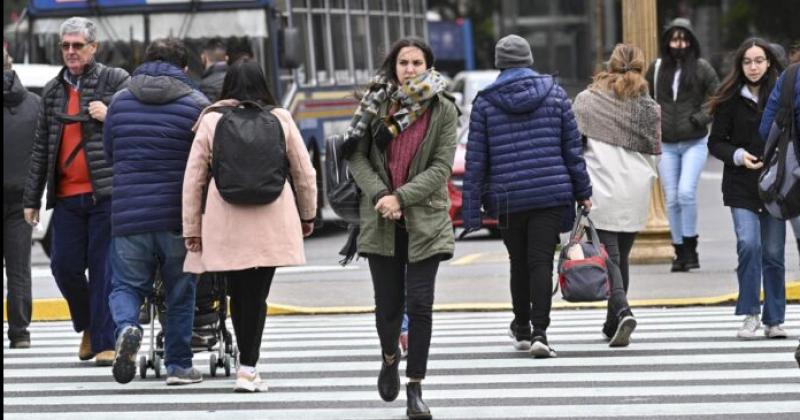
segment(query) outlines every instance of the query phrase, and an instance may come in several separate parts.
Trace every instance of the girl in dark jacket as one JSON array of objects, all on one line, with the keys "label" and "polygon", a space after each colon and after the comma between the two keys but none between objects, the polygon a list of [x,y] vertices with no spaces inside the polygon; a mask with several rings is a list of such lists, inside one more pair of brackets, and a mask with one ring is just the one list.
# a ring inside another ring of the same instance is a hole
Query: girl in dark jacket
[{"label": "girl in dark jacket", "polygon": [[687,271],[700,266],[697,251],[697,184],[708,155],[707,140],[710,117],[702,106],[714,92],[718,84],[717,76],[711,65],[700,57],[700,48],[689,21],[680,17],[668,25],[662,36],[660,58],[651,65],[646,75],[654,97],[661,107],[663,148],[659,168],[660,181],[665,193],[667,212],[675,254],[671,271]]},{"label": "girl in dark jacket", "polygon": [[722,184],[723,201],[726,206],[730,207],[737,239],[739,294],[735,314],[746,316],[743,325],[736,335],[740,338],[746,339],[755,338],[760,326],[759,315],[761,311],[759,301],[762,277],[765,295],[762,321],[765,326],[764,334],[769,338],[783,338],[788,335],[780,326],[785,320],[785,272],[784,261],[785,223],[773,217],[764,209],[757,190],[758,177],[763,164],[762,159],[764,143],[758,132],[759,123],[770,92],[782,68],[766,41],[756,38],[752,38],[745,41],[736,52],[733,68],[709,103],[707,108],[714,117],[709,144],[710,153],[725,163]]},{"label": "girl in dark jacket", "polygon": [[425,377],[432,330],[432,311],[435,279],[440,261],[451,258],[454,250],[453,232],[448,213],[447,181],[450,175],[456,147],[457,108],[444,94],[445,80],[432,66],[434,58],[430,47],[420,39],[406,38],[395,42],[385,59],[377,77],[366,92],[346,134],[346,142],[356,141],[356,147],[350,156],[350,169],[361,192],[358,252],[367,257],[374,288],[376,325],[382,349],[383,361],[378,378],[378,393],[384,401],[394,401],[399,393],[400,380],[398,370],[401,354],[398,347],[404,304],[409,317],[408,355],[405,373],[407,377],[407,414],[410,419],[431,419],[431,413],[421,396],[421,382]]}]

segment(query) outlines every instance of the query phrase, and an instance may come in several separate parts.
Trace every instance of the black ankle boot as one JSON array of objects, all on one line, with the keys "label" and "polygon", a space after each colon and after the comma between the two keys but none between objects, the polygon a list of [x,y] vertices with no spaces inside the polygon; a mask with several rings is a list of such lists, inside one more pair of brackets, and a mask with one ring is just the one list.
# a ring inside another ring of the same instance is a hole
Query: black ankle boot
[{"label": "black ankle boot", "polygon": [[687,269],[695,269],[700,268],[699,259],[698,252],[697,254],[698,234],[693,237],[683,237],[684,244],[685,258],[685,265]]},{"label": "black ankle boot", "polygon": [[407,385],[407,415],[410,420],[429,420],[433,418],[427,405],[422,399],[421,382],[409,382]]},{"label": "black ankle boot", "polygon": [[672,263],[671,272],[685,272],[689,270],[686,266],[685,248],[685,244],[676,244],[672,243],[675,253]]},{"label": "black ankle boot", "polygon": [[398,369],[400,360],[400,354],[399,350],[395,352],[394,359],[391,364],[387,364],[385,356],[382,356],[382,364],[378,379],[378,388],[379,394],[384,401],[389,402],[393,401],[398,397],[399,393],[400,382]]}]

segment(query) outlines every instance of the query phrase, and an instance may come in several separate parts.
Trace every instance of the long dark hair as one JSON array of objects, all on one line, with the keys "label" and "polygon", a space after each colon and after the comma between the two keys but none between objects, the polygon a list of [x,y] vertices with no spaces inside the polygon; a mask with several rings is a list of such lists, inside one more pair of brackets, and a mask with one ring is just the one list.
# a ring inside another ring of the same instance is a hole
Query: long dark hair
[{"label": "long dark hair", "polygon": [[740,91],[742,84],[747,83],[747,79],[743,69],[742,64],[746,51],[753,47],[758,47],[762,49],[769,63],[769,67],[758,83],[759,88],[758,109],[762,110],[779,75],[783,69],[783,66],[776,55],[768,42],[760,38],[749,38],[743,42],[734,54],[733,67],[729,73],[722,82],[714,95],[710,98],[706,104],[708,111],[712,114],[722,103],[726,102],[736,95]]},{"label": "long dark hair", "polygon": [[426,68],[429,69],[433,66],[434,60],[433,50],[421,39],[413,37],[406,37],[395,42],[391,47],[381,66],[378,71],[378,74],[384,76],[394,83],[399,84],[396,72],[396,64],[399,53],[404,47],[415,47],[420,49],[423,53],[426,63]]},{"label": "long dark hair", "polygon": [[245,60],[232,64],[228,69],[224,80],[220,99],[235,99],[241,101],[247,100],[260,102],[265,105],[277,105],[277,102],[269,89],[266,78],[261,68],[256,61],[249,60]]},{"label": "long dark hair", "polygon": [[657,85],[666,87],[667,91],[672,93],[673,78],[679,63],[675,59],[670,52],[670,41],[676,33],[680,32],[682,36],[689,44],[685,50],[685,55],[681,62],[680,86],[687,89],[691,88],[697,81],[697,62],[701,53],[699,44],[693,32],[683,27],[677,26],[671,28],[665,32],[661,42],[660,48],[662,61],[658,77]]}]

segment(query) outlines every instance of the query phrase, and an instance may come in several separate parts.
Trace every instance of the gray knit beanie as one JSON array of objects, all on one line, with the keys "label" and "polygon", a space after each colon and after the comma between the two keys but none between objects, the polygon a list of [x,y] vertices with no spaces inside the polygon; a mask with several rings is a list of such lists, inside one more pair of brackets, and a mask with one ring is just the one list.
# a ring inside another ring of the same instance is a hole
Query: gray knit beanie
[{"label": "gray knit beanie", "polygon": [[509,35],[499,40],[495,47],[495,68],[502,69],[522,67],[530,67],[533,63],[533,58],[531,48],[527,40],[517,35]]}]

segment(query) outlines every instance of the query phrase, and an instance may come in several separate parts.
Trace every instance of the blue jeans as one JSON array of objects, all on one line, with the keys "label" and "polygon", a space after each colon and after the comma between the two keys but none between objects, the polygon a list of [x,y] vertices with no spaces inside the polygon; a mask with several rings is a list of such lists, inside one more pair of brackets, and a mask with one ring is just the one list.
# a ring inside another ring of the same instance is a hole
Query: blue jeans
[{"label": "blue jeans", "polygon": [[697,202],[696,197],[698,181],[708,155],[707,137],[699,139],[674,143],[663,143],[661,159],[659,163],[659,175],[665,195],[668,219],[673,243],[678,244],[683,244],[683,237],[692,237],[697,235]]},{"label": "blue jeans", "polygon": [[[96,202],[90,193],[57,199],[52,218],[51,269],[57,285],[68,304],[73,325],[76,332],[89,331],[92,352],[97,353],[115,348],[114,325],[109,309],[108,299],[111,288],[111,274],[108,259],[110,236],[110,199],[102,199]],[[87,267],[89,275],[87,280],[86,272]]]},{"label": "blue jeans", "polygon": [[750,210],[739,208],[731,208],[737,240],[739,295],[735,315],[751,315],[760,313],[760,296],[762,275],[765,295],[762,322],[766,325],[776,325],[784,323],[786,306],[784,254],[786,227],[785,222],[774,218],[765,212],[758,214]]},{"label": "blue jeans", "polygon": [[183,237],[177,232],[163,232],[157,232],[113,237],[111,247],[111,264],[113,272],[112,291],[109,299],[112,315],[117,327],[117,336],[127,326],[141,327],[138,322],[139,310],[144,298],[150,295],[153,289],[154,276],[158,266],[162,276],[166,300],[167,314],[164,328],[165,336],[165,366],[192,367],[192,356],[191,341],[194,313],[196,282],[196,276],[183,272],[183,265],[186,253]]}]

